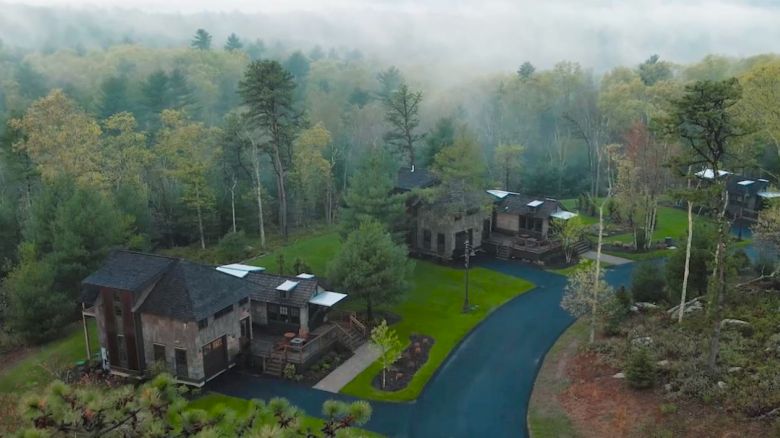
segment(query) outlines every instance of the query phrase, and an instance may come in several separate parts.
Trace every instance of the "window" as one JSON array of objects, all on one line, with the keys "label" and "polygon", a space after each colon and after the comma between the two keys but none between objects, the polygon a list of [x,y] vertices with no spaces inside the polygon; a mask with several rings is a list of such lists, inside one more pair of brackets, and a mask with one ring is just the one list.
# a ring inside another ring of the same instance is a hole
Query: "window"
[{"label": "window", "polygon": [[300,308],[288,306],[270,304],[268,306],[268,319],[272,321],[299,324],[300,322]]},{"label": "window", "polygon": [[186,349],[175,348],[175,367],[177,376],[187,378],[188,376],[187,353]]},{"label": "window", "polygon": [[438,233],[437,236],[437,251],[442,254],[445,250],[445,235],[442,233]]},{"label": "window", "polygon": [[207,326],[208,328],[208,318],[205,318],[198,321],[198,328],[201,329],[205,329]]},{"label": "window", "polygon": [[224,316],[228,314],[233,311],[233,306],[232,304],[222,309],[215,313],[214,318],[215,320]]},{"label": "window", "polygon": [[288,314],[288,308],[285,306],[280,306],[279,309],[279,314],[285,316]]},{"label": "window", "polygon": [[116,316],[121,318],[123,313],[121,296],[120,292],[115,291],[113,295],[113,306],[114,312]]},{"label": "window", "polygon": [[430,250],[432,245],[432,234],[430,230],[424,228],[423,233],[423,247]]},{"label": "window", "polygon": [[166,351],[166,346],[159,344],[153,344],[153,354],[154,362],[157,362],[167,364]]},{"label": "window", "polygon": [[250,337],[251,331],[249,318],[245,318],[240,321],[240,336],[246,338]]},{"label": "window", "polygon": [[127,346],[124,335],[117,335],[116,338],[118,354],[119,363],[118,365],[122,367],[127,367],[128,360],[127,351]]}]

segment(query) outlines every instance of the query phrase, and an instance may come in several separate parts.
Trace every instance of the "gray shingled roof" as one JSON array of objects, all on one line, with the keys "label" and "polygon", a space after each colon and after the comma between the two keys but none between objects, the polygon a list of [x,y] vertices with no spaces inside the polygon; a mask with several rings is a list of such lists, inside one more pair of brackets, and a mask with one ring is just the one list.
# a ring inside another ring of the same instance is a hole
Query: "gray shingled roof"
[{"label": "gray shingled roof", "polygon": [[140,293],[164,274],[177,259],[168,257],[123,250],[117,250],[110,253],[100,268],[82,281],[82,301],[88,304],[93,303],[97,295],[99,288],[104,287]]},{"label": "gray shingled roof", "polygon": [[[537,197],[520,194],[509,194],[499,202],[496,211],[502,213],[507,213],[534,217],[539,218],[547,218],[553,213],[559,210],[566,210],[557,200],[541,197]],[[544,202],[536,207],[531,207],[526,204],[536,200]]]},{"label": "gray shingled roof", "polygon": [[[300,307],[304,306],[316,292],[318,282],[316,278],[308,279],[284,276],[255,272],[251,272],[243,279],[252,283],[251,292],[251,297],[253,300],[278,304]],[[289,293],[289,297],[285,298],[282,292],[275,289],[286,280],[295,281],[299,284]]]},{"label": "gray shingled roof", "polygon": [[409,168],[405,167],[398,170],[395,188],[404,191],[408,191],[419,188],[426,188],[434,185],[437,181],[436,177],[425,169],[417,168],[413,171]]},{"label": "gray shingled roof", "polygon": [[243,298],[249,297],[252,287],[249,283],[231,275],[218,271],[212,266],[198,264],[179,259],[155,286],[140,308],[142,312],[165,316],[180,320],[195,321],[205,318],[230,305],[236,303]]}]

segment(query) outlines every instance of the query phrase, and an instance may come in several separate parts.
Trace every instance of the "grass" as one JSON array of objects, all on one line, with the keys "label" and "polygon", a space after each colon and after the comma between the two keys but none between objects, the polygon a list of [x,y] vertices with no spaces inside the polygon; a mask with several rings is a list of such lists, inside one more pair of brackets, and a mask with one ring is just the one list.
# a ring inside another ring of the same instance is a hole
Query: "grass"
[{"label": "grass", "polygon": [[[375,389],[371,384],[371,380],[380,371],[380,366],[376,363],[369,367],[345,387],[341,392],[366,399],[393,401],[408,401],[416,398],[435,371],[458,342],[491,311],[512,298],[532,288],[529,282],[486,269],[475,268],[470,271],[470,301],[478,307],[467,315],[462,313],[464,290],[464,271],[418,260],[411,279],[412,288],[398,304],[383,309],[399,315],[403,319],[392,326],[402,341],[407,341],[410,334],[418,333],[432,336],[435,340],[428,361],[415,375],[410,385],[400,391],[388,392]],[[289,270],[297,256],[312,268],[314,274],[325,275],[328,262],[341,247],[338,233],[333,232],[296,241],[285,247],[268,255],[252,260],[252,264],[266,267],[272,273],[278,272],[277,256],[283,253]],[[347,300],[344,306],[356,311],[359,303]]]},{"label": "grass", "polygon": [[[681,209],[671,207],[659,206],[657,212],[657,224],[653,234],[652,241],[657,241],[662,240],[666,237],[671,237],[678,241],[687,231],[687,212]],[[629,233],[607,237],[606,242],[614,242],[629,243],[633,241],[633,236]],[[694,221],[703,219],[699,217],[694,217]]]},{"label": "grass", "polygon": [[[78,321],[65,329],[65,335],[61,338],[50,342],[40,347],[35,348],[28,356],[0,372],[0,393],[20,393],[44,386],[56,378],[51,372],[73,365],[80,360],[84,360],[86,355],[82,323]],[[93,353],[99,349],[96,327],[93,319],[88,319],[88,325]]]},{"label": "grass", "polygon": [[462,314],[463,296],[463,271],[418,260],[412,279],[412,288],[400,303],[387,309],[401,316],[402,320],[392,326],[401,340],[407,340],[410,335],[416,333],[432,336],[435,340],[427,362],[417,372],[407,387],[399,391],[389,392],[376,389],[371,382],[381,368],[377,362],[371,365],[343,388],[343,393],[363,398],[387,401],[407,401],[417,398],[428,381],[457,343],[492,311],[512,298],[532,288],[532,283],[485,269],[477,268],[470,270],[470,302],[477,307],[471,312]]},{"label": "grass", "polygon": [[558,401],[558,395],[568,387],[569,382],[558,363],[562,360],[566,360],[577,351],[577,347],[587,341],[588,327],[584,320],[579,320],[563,333],[547,353],[534,385],[528,412],[528,426],[531,438],[543,438],[572,437],[577,436],[565,411]]},{"label": "grass", "polygon": [[[206,411],[212,413],[221,405],[236,412],[245,412],[248,406],[248,400],[215,393],[209,393],[204,396],[197,399],[189,403],[187,409],[201,409]],[[324,424],[324,420],[315,416],[305,415],[302,420],[303,429],[320,430]],[[357,436],[371,438],[378,438],[384,436],[373,432],[353,427],[352,432]]]},{"label": "grass", "polygon": [[298,239],[291,241],[288,245],[261,257],[255,258],[248,263],[265,267],[269,273],[279,273],[279,267],[278,258],[280,254],[284,254],[285,268],[285,273],[290,273],[295,262],[299,258],[310,267],[313,273],[325,276],[327,269],[327,265],[330,260],[338,251],[341,245],[340,239],[337,232],[330,231],[319,235],[302,237]]}]

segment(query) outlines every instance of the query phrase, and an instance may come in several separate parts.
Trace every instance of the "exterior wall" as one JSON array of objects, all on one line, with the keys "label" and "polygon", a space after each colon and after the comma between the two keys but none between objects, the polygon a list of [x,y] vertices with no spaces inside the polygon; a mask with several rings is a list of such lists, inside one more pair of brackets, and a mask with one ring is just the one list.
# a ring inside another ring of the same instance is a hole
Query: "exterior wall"
[{"label": "exterior wall", "polygon": [[[142,359],[143,349],[141,339],[142,338],[137,316],[133,311],[133,294],[128,291],[118,290],[107,288],[101,288],[96,299],[94,309],[99,335],[100,346],[105,349],[109,365],[113,368],[128,372],[141,372],[144,364]],[[126,362],[122,363],[119,352],[121,348],[125,352]],[[117,305],[121,308],[121,316],[116,314],[115,309]],[[119,335],[123,336],[124,342],[119,346]]]},{"label": "exterior wall", "polygon": [[212,314],[208,319],[209,323],[207,327],[198,331],[197,347],[195,364],[191,365],[190,369],[196,371],[201,378],[204,378],[204,368],[202,349],[203,346],[223,336],[226,336],[228,363],[235,363],[235,358],[239,353],[241,348],[240,343],[240,336],[241,334],[240,321],[245,318],[250,317],[250,305],[248,300],[246,304],[241,305],[235,304],[233,311],[215,320]]},{"label": "exterior wall", "polygon": [[267,325],[268,323],[267,311],[265,302],[250,300],[251,305],[252,323],[262,325]]},{"label": "exterior wall", "polygon": [[497,213],[495,226],[497,229],[515,232],[519,232],[519,223],[518,216],[505,213]]},{"label": "exterior wall", "polygon": [[[188,378],[196,381],[203,378],[203,369],[202,356],[198,361],[197,356],[201,347],[197,344],[198,327],[196,321],[185,322],[166,317],[144,313],[140,315],[144,331],[144,347],[146,363],[150,365],[154,364],[154,344],[165,345],[166,362],[168,369],[172,374],[176,376],[175,348],[185,349],[187,353]],[[195,364],[199,361],[199,366]]]},{"label": "exterior wall", "polygon": [[[431,212],[420,209],[417,216],[415,229],[416,233],[417,251],[424,254],[436,255],[445,259],[451,259],[456,243],[456,234],[460,232],[472,229],[472,247],[476,249],[482,247],[482,238],[484,221],[490,219],[490,214],[480,212],[457,219],[443,217],[435,212]],[[441,253],[438,250],[437,237],[439,233],[445,234],[444,249]],[[425,247],[424,231],[428,229],[431,233],[431,244],[430,248]]]}]

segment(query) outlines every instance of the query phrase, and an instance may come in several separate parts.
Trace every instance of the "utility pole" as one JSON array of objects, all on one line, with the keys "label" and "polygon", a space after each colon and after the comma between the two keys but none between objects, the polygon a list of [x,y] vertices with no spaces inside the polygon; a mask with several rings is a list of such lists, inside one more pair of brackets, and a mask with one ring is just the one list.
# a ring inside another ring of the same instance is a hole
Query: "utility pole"
[{"label": "utility pole", "polygon": [[471,242],[468,238],[465,243],[465,295],[463,307],[464,314],[470,310],[469,297],[469,261],[471,250]]}]

